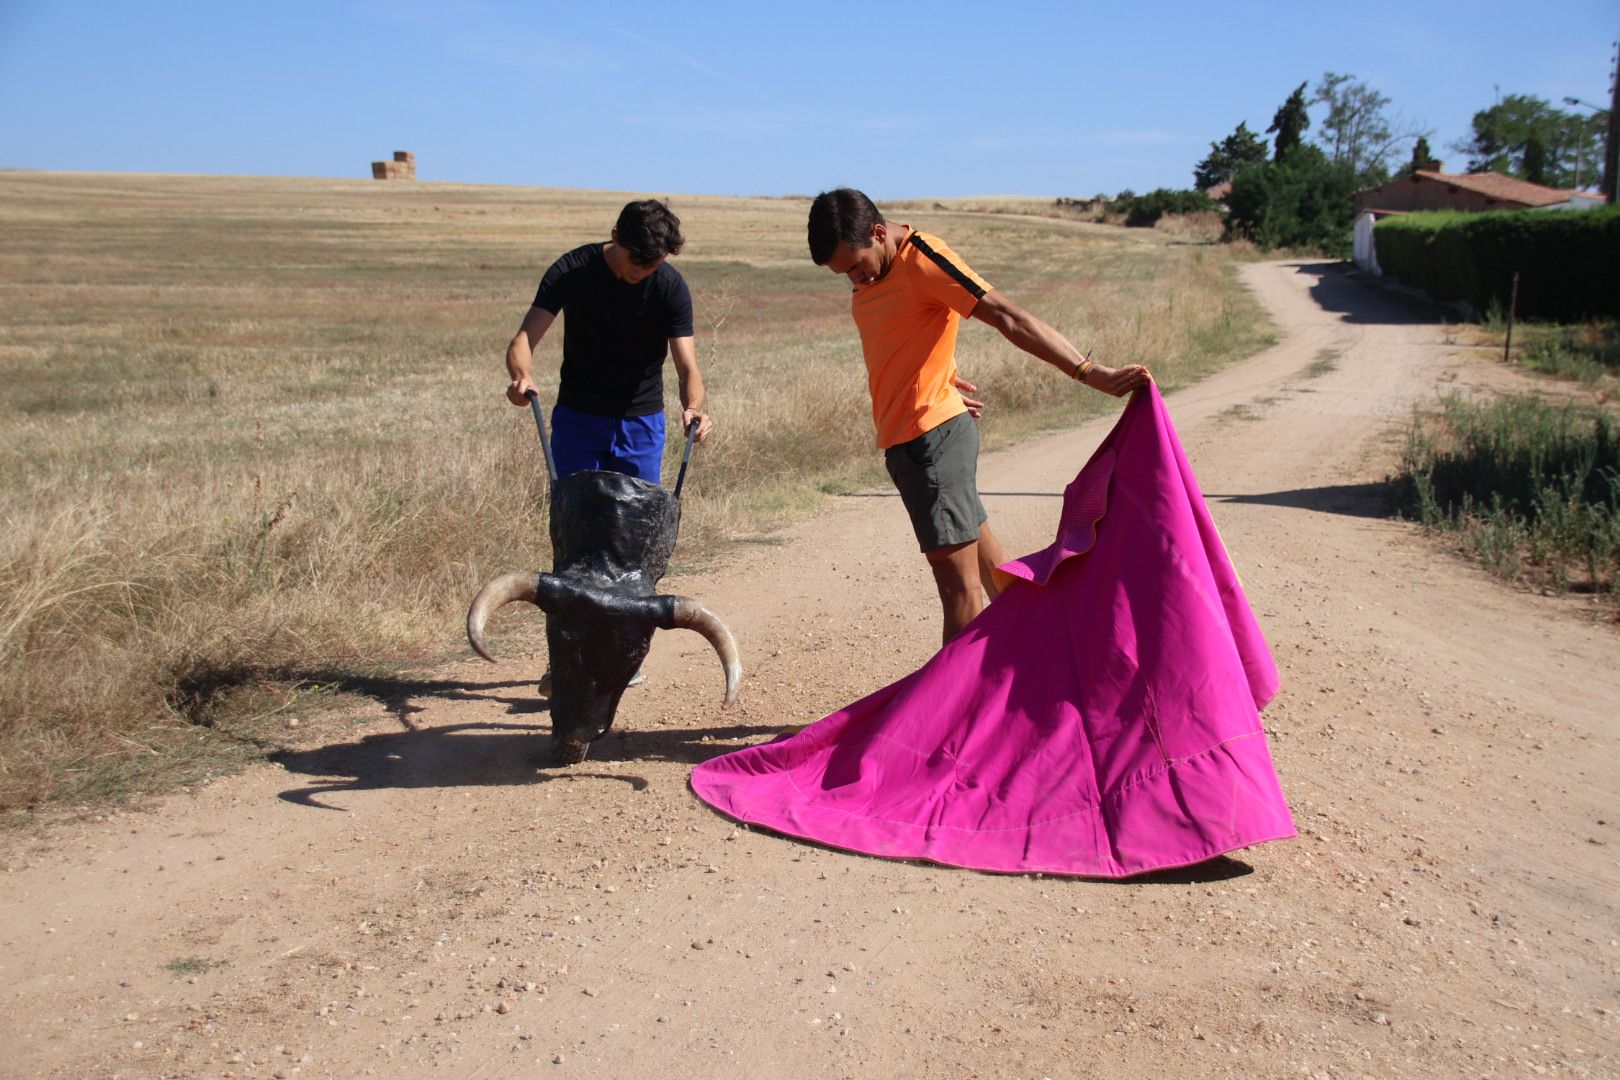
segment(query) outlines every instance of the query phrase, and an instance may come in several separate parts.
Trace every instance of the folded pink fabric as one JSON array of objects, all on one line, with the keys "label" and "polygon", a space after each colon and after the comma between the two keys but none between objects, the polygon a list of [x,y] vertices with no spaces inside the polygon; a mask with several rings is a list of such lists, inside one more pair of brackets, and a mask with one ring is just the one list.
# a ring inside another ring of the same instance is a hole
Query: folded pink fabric
[{"label": "folded pink fabric", "polygon": [[1223,852],[1295,834],[1257,714],[1278,688],[1277,670],[1212,522],[1156,387],[1135,393],[1114,429],[1065,491],[1058,536],[1052,546],[1001,567],[1019,579],[921,669],[791,736],[712,759],[693,770],[693,791],[724,814],[780,832],[857,852],[994,871],[1119,877],[1200,862]]}]

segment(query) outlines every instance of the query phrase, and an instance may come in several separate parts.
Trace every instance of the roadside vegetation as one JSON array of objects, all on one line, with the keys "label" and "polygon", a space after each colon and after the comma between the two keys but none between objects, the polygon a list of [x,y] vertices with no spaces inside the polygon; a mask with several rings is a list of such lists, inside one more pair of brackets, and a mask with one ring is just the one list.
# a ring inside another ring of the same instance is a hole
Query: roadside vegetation
[{"label": "roadside vegetation", "polygon": [[[1620,619],[1620,416],[1613,407],[1620,373],[1620,330],[1614,320],[1600,319],[1570,324],[1537,321],[1514,326],[1513,356],[1523,368],[1575,385],[1541,394],[1514,394],[1483,403],[1453,397],[1413,420],[1396,490],[1403,510],[1430,530],[1456,535],[1467,550],[1500,577],[1552,592],[1591,594],[1610,618]],[[1507,325],[1495,311],[1477,331],[1479,339],[1501,341]]]},{"label": "roadside vegetation", "polygon": [[1593,320],[1577,324],[1535,323],[1517,325],[1514,329],[1517,359],[1525,367],[1560,379],[1575,380],[1592,387],[1601,387],[1612,390],[1612,381],[1620,377],[1620,324],[1613,320]]},{"label": "roadside vegetation", "polygon": [[[470,593],[496,571],[548,564],[543,468],[530,415],[505,403],[502,353],[550,259],[605,232],[628,194],[432,184],[0,173],[0,356],[0,750],[0,812],[17,821],[39,806],[90,806],[220,773],[280,745],[317,705],[463,651],[461,622]],[[808,261],[803,242],[806,199],[674,198],[690,241],[678,264],[695,291],[697,341],[717,431],[693,459],[676,570],[722,556],[728,543],[765,539],[833,493],[882,483],[846,285]],[[947,236],[983,275],[1109,364],[1147,362],[1168,390],[1268,344],[1270,327],[1231,271],[1242,250],[1168,243],[1162,235],[928,204],[895,216]],[[1118,406],[1064,380],[973,323],[958,345],[965,376],[981,386],[990,448]],[[554,394],[561,334],[545,341],[537,368],[543,396]]]},{"label": "roadside vegetation", "polygon": [[1536,396],[1516,395],[1481,403],[1450,396],[1435,413],[1418,415],[1410,431],[1398,485],[1404,507],[1427,528],[1454,533],[1494,574],[1551,591],[1596,594],[1611,617],[1620,616],[1620,424],[1611,410],[1575,402],[1555,403]]}]

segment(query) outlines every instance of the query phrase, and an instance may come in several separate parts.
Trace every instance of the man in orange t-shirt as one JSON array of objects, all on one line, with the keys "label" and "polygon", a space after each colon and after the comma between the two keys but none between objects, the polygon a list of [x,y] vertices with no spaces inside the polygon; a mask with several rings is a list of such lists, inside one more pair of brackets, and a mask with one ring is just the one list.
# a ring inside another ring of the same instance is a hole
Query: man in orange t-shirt
[{"label": "man in orange t-shirt", "polygon": [[1026,312],[982,279],[939,238],[887,221],[865,194],[845,187],[818,195],[810,209],[808,233],[812,261],[853,281],[852,313],[861,336],[878,443],[936,581],[943,609],[945,642],[951,639],[984,608],[984,593],[996,594],[991,569],[1007,559],[990,528],[976,489],[977,425],[982,403],[967,396],[977,390],[958,376],[954,347],[961,318],[972,317],[992,326],[1014,345],[1095,389],[1120,397],[1146,384],[1152,376],[1139,364],[1112,370],[1093,363],[1052,327]]}]

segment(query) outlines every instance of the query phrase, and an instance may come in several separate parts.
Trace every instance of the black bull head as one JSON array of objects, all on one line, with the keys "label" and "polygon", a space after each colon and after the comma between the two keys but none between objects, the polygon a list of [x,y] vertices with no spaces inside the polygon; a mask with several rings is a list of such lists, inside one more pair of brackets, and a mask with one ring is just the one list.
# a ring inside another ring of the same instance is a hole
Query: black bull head
[{"label": "black bull head", "polygon": [[550,528],[555,572],[514,571],[490,582],[473,599],[466,619],[469,642],[479,655],[493,661],[482,640],[485,621],[502,604],[520,600],[536,604],[548,614],[547,635],[551,669],[552,757],[557,764],[576,764],[585,758],[589,743],[607,733],[623,692],[648,653],[654,629],[685,628],[702,633],[717,650],[726,674],[725,705],[734,701],[741,676],[737,645],[719,617],[688,598],[654,593],[675,545],[681,502],[657,485],[614,472],[585,471],[562,478],[552,486]]}]

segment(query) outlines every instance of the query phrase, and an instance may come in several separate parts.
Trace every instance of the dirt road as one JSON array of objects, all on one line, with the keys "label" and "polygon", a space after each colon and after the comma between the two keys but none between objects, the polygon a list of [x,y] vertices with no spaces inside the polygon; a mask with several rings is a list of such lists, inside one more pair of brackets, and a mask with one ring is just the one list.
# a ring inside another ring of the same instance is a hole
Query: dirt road
[{"label": "dirt road", "polygon": [[[742,702],[721,715],[719,666],[696,635],[659,635],[644,686],[628,692],[614,734],[573,771],[537,774],[524,762],[547,718],[532,706],[536,658],[453,666],[431,681],[372,685],[375,703],[359,733],[139,811],[6,841],[0,884],[0,1072],[15,1077],[815,1076],[904,1077],[1615,1075],[1620,1072],[1620,635],[1582,618],[1576,602],[1515,592],[1435,549],[1409,526],[1382,519],[1368,487],[1390,471],[1396,430],[1416,400],[1509,378],[1489,357],[1447,347],[1443,327],[1325,265],[1251,265],[1246,276],[1287,335],[1279,346],[1167,400],[1279,662],[1284,689],[1265,717],[1301,836],[1186,871],[1125,883],[1003,877],[856,857],[736,827],[694,800],[685,782],[692,763],[817,717],[915,668],[934,647],[938,609],[898,504],[886,492],[838,500],[823,518],[706,573],[668,582],[725,614],[743,644],[748,671]],[[1061,489],[1106,430],[1102,422],[984,459],[980,479],[999,533],[1019,553],[1048,543]]]}]

